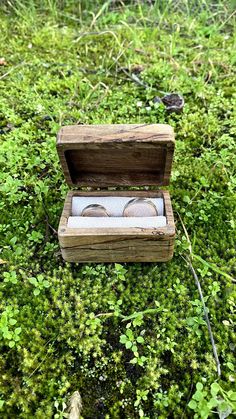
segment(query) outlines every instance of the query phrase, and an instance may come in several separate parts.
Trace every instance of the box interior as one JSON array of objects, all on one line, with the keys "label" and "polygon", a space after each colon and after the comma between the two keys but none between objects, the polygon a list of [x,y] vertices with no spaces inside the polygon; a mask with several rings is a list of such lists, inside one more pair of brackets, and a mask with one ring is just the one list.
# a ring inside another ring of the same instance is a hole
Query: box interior
[{"label": "box interior", "polygon": [[[155,206],[159,216],[147,217],[123,217],[123,211],[126,204],[131,200],[138,197],[134,194],[133,196],[76,196],[72,197],[71,204],[67,225],[68,228],[123,228],[135,227],[140,228],[152,228],[165,227],[167,223],[165,214],[164,201],[163,197],[147,197]],[[106,208],[106,209],[110,217],[87,217],[81,216],[82,210],[90,204],[99,204]]]},{"label": "box interior", "polygon": [[118,148],[116,144],[101,144],[99,149],[95,149],[91,146],[85,149],[75,150],[69,150],[65,151],[65,157],[71,177],[72,183],[75,185],[79,183],[114,184],[136,184],[140,185],[157,184],[162,184],[164,173],[166,157],[166,147],[146,147],[142,144],[135,144],[131,146],[127,144],[123,145],[122,149]]}]

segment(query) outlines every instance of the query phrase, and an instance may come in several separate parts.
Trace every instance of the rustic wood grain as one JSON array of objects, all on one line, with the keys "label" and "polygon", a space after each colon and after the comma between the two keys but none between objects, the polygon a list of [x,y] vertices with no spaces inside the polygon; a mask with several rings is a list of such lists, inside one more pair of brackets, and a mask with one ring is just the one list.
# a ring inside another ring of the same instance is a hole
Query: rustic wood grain
[{"label": "rustic wood grain", "polygon": [[173,255],[174,247],[173,240],[165,241],[165,245],[161,246],[156,240],[151,241],[149,237],[137,238],[137,236],[131,237],[117,236],[116,241],[111,243],[109,239],[101,244],[94,244],[92,235],[91,237],[91,243],[70,248],[62,248],[61,250],[64,260],[70,262],[78,262],[82,263],[87,262],[143,262],[165,262],[171,259]]},{"label": "rustic wood grain", "polygon": [[169,125],[161,124],[146,124],[140,125],[128,124],[126,125],[83,125],[62,127],[58,134],[57,143],[57,149],[61,164],[66,180],[69,185],[101,187],[124,185],[128,186],[165,185],[169,183],[174,150],[174,135],[173,130]]},{"label": "rustic wood grain", "polygon": [[[172,258],[174,247],[175,227],[169,192],[167,191],[94,191],[90,192],[70,191],[66,198],[64,207],[59,226],[58,233],[59,241],[63,257],[66,261],[73,262],[139,262],[166,261]],[[67,225],[68,218],[71,214],[72,200],[72,196],[114,196],[163,197],[164,201],[165,214],[167,218],[167,227],[153,229],[147,228],[116,228],[76,229],[68,228]]]}]

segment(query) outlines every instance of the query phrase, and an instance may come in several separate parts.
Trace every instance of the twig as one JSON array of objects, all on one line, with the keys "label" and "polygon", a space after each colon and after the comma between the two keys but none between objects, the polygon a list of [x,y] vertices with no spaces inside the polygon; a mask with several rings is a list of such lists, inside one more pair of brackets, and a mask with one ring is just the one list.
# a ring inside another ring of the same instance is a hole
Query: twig
[{"label": "twig", "polygon": [[21,66],[22,66],[26,63],[23,62],[13,67],[7,72],[4,74],[0,76],[0,80],[1,80],[7,76],[12,72]]},{"label": "twig", "polygon": [[50,228],[55,235],[57,235],[57,231],[54,228],[49,222],[48,219],[49,221],[49,216],[45,205],[43,199],[41,200],[42,204],[45,214],[45,219],[47,226],[47,228]]},{"label": "twig", "polygon": [[106,313],[97,313],[99,314],[95,315],[95,318],[102,317],[113,317],[114,316],[114,312],[108,312]]},{"label": "twig", "polygon": [[201,285],[195,270],[192,264],[192,260],[191,260],[193,256],[191,242],[188,233],[181,217],[179,213],[178,213],[185,235],[189,245],[189,249],[190,255],[185,257],[181,256],[189,266],[190,269],[195,281],[196,286],[197,286],[200,297],[202,304],[208,330],[210,337],[211,342],[214,356],[216,364],[218,376],[220,377],[221,375],[221,368],[219,359],[212,331],[208,314],[208,310],[205,303]]},{"label": "twig", "polygon": [[[44,362],[48,356],[49,354],[49,351],[55,342],[56,338],[50,345],[48,349],[46,354],[38,365],[28,377],[29,378],[31,378],[38,370]],[[54,354],[49,355],[52,356]]]},{"label": "twig", "polygon": [[45,236],[44,243],[46,244],[48,242],[49,234],[49,226],[47,218],[45,219],[46,221],[46,227]]},{"label": "twig", "polygon": [[[147,314],[155,314],[159,312],[164,311],[166,311],[159,307],[155,307],[157,308],[150,308],[143,311],[131,313],[133,314],[126,316],[120,313],[118,315],[122,320],[122,322],[125,322],[130,320],[135,319],[139,316],[143,316]],[[111,317],[115,316],[115,312],[108,312],[106,313],[100,313],[94,316],[97,318],[98,317]]]},{"label": "twig", "polygon": [[218,376],[220,377],[221,375],[221,367],[220,362],[218,356],[217,349],[215,344],[214,337],[212,331],[208,314],[208,312],[204,299],[200,283],[198,277],[194,268],[191,261],[190,257],[186,256],[188,257],[185,260],[188,264],[195,280],[198,290],[202,304],[205,318],[206,320],[208,330],[210,337],[211,342],[214,356],[216,364]]},{"label": "twig", "polygon": [[52,225],[48,223],[48,220],[47,222],[48,226],[57,237],[58,234],[56,230],[55,230],[53,226],[50,226]]},{"label": "twig", "polygon": [[236,10],[234,10],[228,18],[222,23],[218,29],[221,30],[230,19],[236,14]]},{"label": "twig", "polygon": [[188,233],[184,224],[182,218],[179,213],[178,211],[177,213],[178,215],[183,229],[188,243],[189,245],[189,250],[191,256],[192,253],[192,247],[190,239]]},{"label": "twig", "polygon": [[187,401],[185,405],[185,407],[182,413],[181,418],[182,419],[184,418],[184,416],[187,406],[192,394],[193,384],[192,378],[191,380],[191,385],[187,400]]},{"label": "twig", "polygon": [[145,88],[145,89],[149,88],[149,86],[138,78],[139,77],[134,74],[131,74],[124,69],[125,68],[120,67],[120,70],[124,72],[129,78],[130,79],[139,85]]},{"label": "twig", "polygon": [[[123,72],[127,75],[130,80],[134,82],[140,86],[146,88],[144,89],[148,89],[152,87],[148,85],[141,80],[140,79],[136,74],[131,73],[131,74],[124,69],[125,68],[119,67],[119,70]],[[156,90],[156,92],[166,95],[168,93],[158,89],[154,89]]]}]

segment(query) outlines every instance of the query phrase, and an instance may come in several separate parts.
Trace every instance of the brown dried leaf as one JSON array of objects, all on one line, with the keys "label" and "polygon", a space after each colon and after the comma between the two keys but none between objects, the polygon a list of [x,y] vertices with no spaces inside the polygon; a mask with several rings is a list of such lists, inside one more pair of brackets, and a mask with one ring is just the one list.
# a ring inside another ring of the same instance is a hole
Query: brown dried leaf
[{"label": "brown dried leaf", "polygon": [[81,416],[82,404],[82,400],[79,391],[75,391],[72,395],[70,399],[69,406],[69,419],[79,419]]}]

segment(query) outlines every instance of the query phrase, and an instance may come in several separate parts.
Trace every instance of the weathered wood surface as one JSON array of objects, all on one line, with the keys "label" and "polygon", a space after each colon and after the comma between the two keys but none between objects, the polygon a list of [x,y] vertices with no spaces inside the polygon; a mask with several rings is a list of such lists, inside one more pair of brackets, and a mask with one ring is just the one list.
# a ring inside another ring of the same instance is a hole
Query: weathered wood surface
[{"label": "weathered wood surface", "polygon": [[57,149],[61,164],[66,180],[69,185],[91,186],[102,187],[122,185],[133,186],[158,185],[167,185],[169,182],[174,150],[174,134],[173,130],[169,125],[161,124],[150,124],[138,125],[128,124],[126,125],[83,125],[62,127],[58,134],[57,145]]},{"label": "weathered wood surface", "polygon": [[147,262],[162,262],[170,260],[173,256],[174,244],[174,240],[167,240],[160,242],[155,239],[151,240],[150,236],[139,238],[135,236],[128,237],[123,235],[121,236],[115,236],[113,240],[111,240],[111,236],[102,236],[103,240],[98,243],[97,240],[97,236],[90,236],[86,243],[81,243],[77,246],[61,248],[63,258],[69,262]]},{"label": "weathered wood surface", "polygon": [[[160,261],[167,261],[173,256],[175,229],[174,221],[170,198],[168,191],[101,191],[85,192],[71,191],[67,195],[59,226],[58,233],[59,240],[63,257],[66,261],[75,262],[130,262],[141,261],[145,262]],[[71,214],[71,204],[73,196],[117,196],[158,197],[162,196],[164,200],[165,214],[167,218],[167,226],[155,229],[145,228],[115,228],[77,229],[67,228],[67,222],[68,218]]]},{"label": "weathered wood surface", "polygon": [[167,124],[107,124],[103,125],[77,125],[65,126],[61,128],[58,134],[58,144],[73,144],[77,145],[79,142],[84,143],[100,144],[103,142],[108,142],[113,141],[122,143],[126,141],[148,141],[146,142],[155,141],[162,141],[164,142],[172,140],[173,142],[174,135],[173,128]]}]

